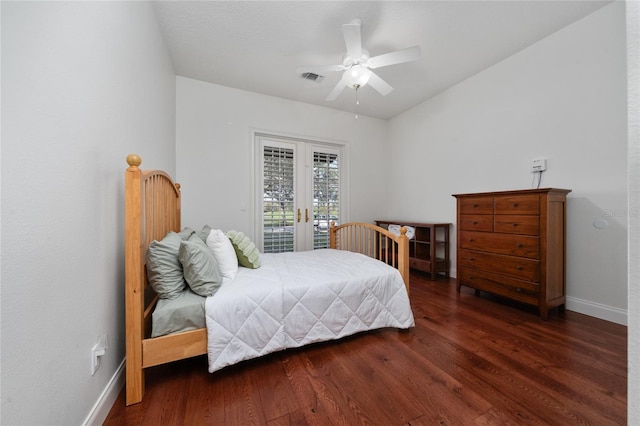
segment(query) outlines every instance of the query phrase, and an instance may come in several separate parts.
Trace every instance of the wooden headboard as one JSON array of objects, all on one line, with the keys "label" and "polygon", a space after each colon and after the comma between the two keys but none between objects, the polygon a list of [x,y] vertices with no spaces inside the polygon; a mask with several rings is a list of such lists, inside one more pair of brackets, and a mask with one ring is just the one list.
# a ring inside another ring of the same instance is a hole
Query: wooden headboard
[{"label": "wooden headboard", "polygon": [[151,315],[158,296],[147,284],[145,261],[145,254],[150,243],[155,240],[161,241],[169,231],[179,232],[181,228],[181,200],[180,185],[174,182],[168,174],[160,170],[140,170],[142,160],[138,155],[132,154],[127,157],[128,168],[125,173],[125,277],[126,351],[126,395],[127,405],[141,401],[144,393],[144,368],[206,353],[206,329],[199,329],[151,339]]},{"label": "wooden headboard", "polygon": [[[126,290],[128,295],[135,295],[126,299],[126,309],[127,317],[140,317],[141,321],[136,321],[137,325],[150,320],[150,313],[155,298],[152,290],[147,285],[145,262],[145,254],[150,243],[155,240],[161,241],[169,231],[180,232],[180,185],[174,183],[169,175],[159,170],[142,171],[139,167],[142,161],[139,156],[132,154],[127,157],[128,168],[125,175],[125,270]],[[147,337],[144,330],[140,330],[140,336]]]}]

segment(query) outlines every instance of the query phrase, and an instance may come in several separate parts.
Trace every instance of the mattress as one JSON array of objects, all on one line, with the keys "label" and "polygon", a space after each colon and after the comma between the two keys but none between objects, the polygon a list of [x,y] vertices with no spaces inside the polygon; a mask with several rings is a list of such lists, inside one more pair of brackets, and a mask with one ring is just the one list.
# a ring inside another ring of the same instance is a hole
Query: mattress
[{"label": "mattress", "polygon": [[208,342],[209,371],[213,372],[233,364],[287,348],[293,348],[317,342],[337,339],[364,331],[388,327],[406,329],[415,325],[404,281],[396,269],[384,263],[361,254],[330,249],[262,255],[262,266],[257,269],[240,268],[235,279],[222,285],[216,294],[206,300],[205,307]]}]

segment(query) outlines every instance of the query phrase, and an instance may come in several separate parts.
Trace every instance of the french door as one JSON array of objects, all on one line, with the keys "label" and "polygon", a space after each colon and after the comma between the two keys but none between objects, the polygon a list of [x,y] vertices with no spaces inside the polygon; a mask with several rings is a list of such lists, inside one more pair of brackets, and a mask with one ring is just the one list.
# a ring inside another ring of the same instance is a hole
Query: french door
[{"label": "french door", "polygon": [[281,138],[264,135],[256,135],[256,166],[258,181],[256,185],[256,222],[261,230],[260,236],[256,239],[263,252],[269,253],[306,250],[329,247],[329,223],[334,220],[338,224],[342,215],[341,190],[342,172],[341,162],[342,156],[342,147],[315,142]]}]

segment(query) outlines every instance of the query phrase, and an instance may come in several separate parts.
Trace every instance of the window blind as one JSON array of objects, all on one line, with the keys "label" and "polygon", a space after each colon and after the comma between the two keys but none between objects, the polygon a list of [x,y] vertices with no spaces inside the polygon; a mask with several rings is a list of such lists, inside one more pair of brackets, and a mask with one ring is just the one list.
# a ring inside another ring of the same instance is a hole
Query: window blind
[{"label": "window blind", "polygon": [[294,251],[294,202],[295,198],[294,183],[294,153],[293,149],[265,146],[263,153],[264,199],[263,206],[263,249],[265,253],[273,253]]}]

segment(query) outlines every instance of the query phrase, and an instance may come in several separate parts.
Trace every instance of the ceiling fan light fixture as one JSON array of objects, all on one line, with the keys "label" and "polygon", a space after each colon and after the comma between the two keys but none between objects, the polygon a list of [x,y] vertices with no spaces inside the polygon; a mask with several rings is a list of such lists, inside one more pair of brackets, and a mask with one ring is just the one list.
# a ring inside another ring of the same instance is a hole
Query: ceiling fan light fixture
[{"label": "ceiling fan light fixture", "polygon": [[346,50],[342,63],[329,66],[298,68],[298,74],[331,71],[343,71],[342,77],[337,83],[327,97],[325,101],[334,101],[346,87],[357,90],[367,84],[383,96],[387,95],[394,89],[372,70],[396,64],[414,61],[420,58],[421,52],[419,46],[398,50],[371,57],[368,51],[362,48],[361,37],[361,23],[360,19],[355,19],[349,23],[342,26]]},{"label": "ceiling fan light fixture", "polygon": [[343,79],[348,87],[356,89],[362,87],[368,82],[371,75],[371,71],[363,65],[359,64],[355,64],[344,72]]}]

